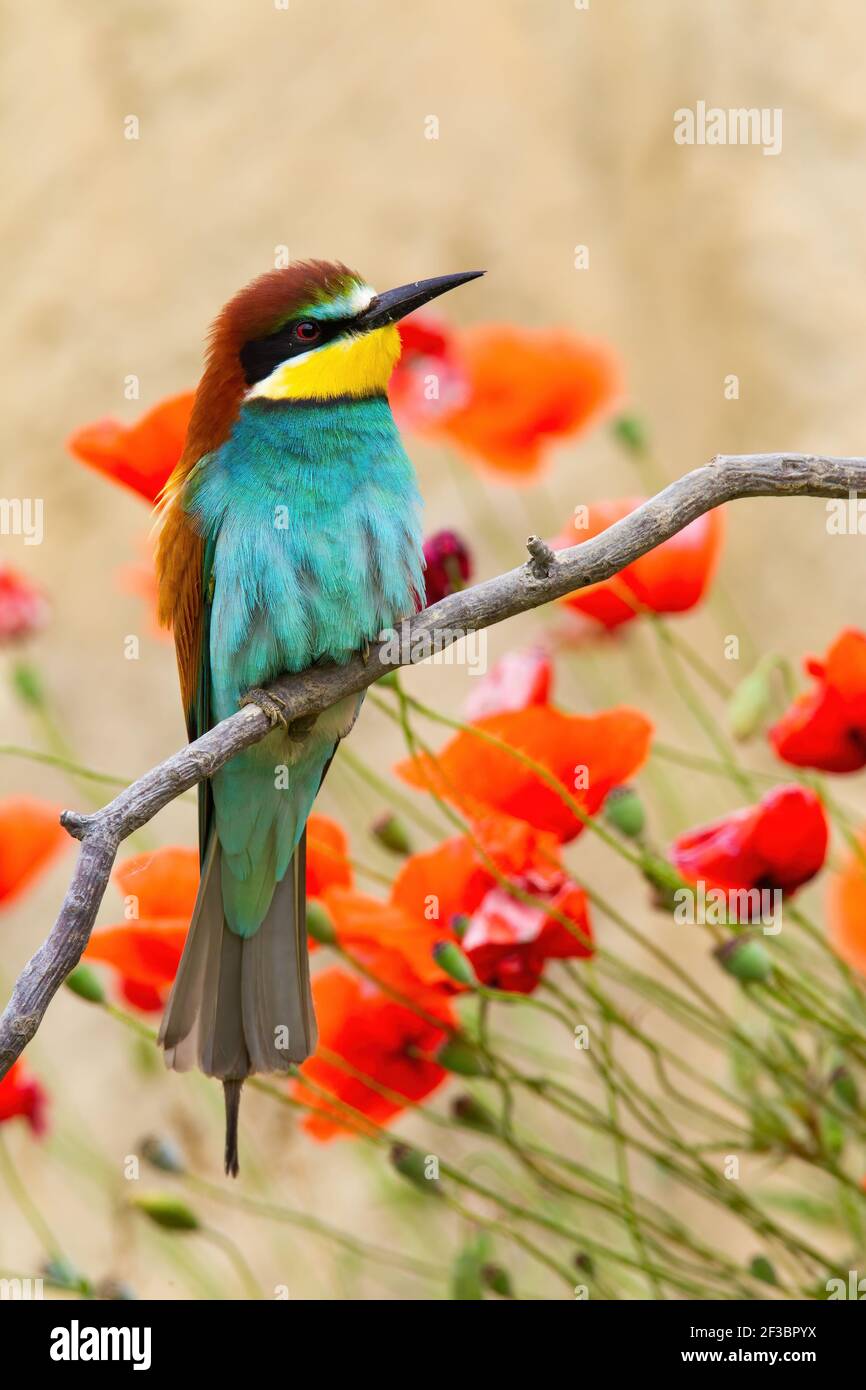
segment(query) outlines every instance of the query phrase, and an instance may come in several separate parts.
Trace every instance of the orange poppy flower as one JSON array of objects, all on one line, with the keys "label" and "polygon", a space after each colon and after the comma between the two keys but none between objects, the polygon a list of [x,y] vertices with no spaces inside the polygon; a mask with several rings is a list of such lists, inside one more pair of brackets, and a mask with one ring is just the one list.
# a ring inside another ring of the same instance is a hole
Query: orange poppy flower
[{"label": "orange poppy flower", "polygon": [[832,946],[843,961],[866,977],[866,829],[857,837],[861,853],[851,853],[841,871],[830,877],[828,904],[828,935]]},{"label": "orange poppy flower", "polygon": [[799,696],[769,732],[768,737],[778,756],[790,764],[841,773],[859,770],[866,766],[866,633],[852,627],[842,631],[830,647],[824,660],[809,656],[803,665],[816,682],[814,689]]},{"label": "orange poppy flower", "polygon": [[433,996],[447,990],[448,978],[433,959],[433,950],[444,934],[437,923],[410,917],[397,902],[385,902],[351,888],[332,888],[325,893],[323,901],[334,926],[339,944],[360,964],[370,970],[379,982],[423,1007],[429,1002],[432,1008],[436,1002]]},{"label": "orange poppy flower", "polygon": [[293,1086],[293,1095],[314,1109],[304,1120],[305,1129],[320,1141],[342,1134],[352,1134],[365,1117],[373,1126],[387,1123],[405,1107],[396,1097],[387,1097],[372,1089],[360,1078],[324,1057],[322,1051],[334,1052],[356,1071],[410,1103],[423,1100],[447,1078],[447,1072],[431,1058],[446,1036],[445,1030],[453,1021],[444,1001],[439,1006],[444,1028],[439,1028],[393,1000],[367,982],[336,967],[315,975],[312,986],[318,1024],[320,1051],[303,1064],[302,1076],[331,1093],[337,1101],[359,1113],[347,1117],[299,1080]]},{"label": "orange poppy flower", "polygon": [[[477,721],[451,739],[437,756],[422,754],[398,764],[396,771],[409,785],[424,790],[434,790],[476,820],[489,811],[499,811],[554,834],[564,842],[578,836],[584,825],[553,787],[511,752],[524,755],[543,767],[588,816],[597,812],[612,788],[630,779],[647,758],[653,727],[641,712],[624,706],[589,716],[569,715],[550,705],[500,713]],[[472,729],[496,738],[509,747],[498,747],[473,734]]]},{"label": "orange poppy flower", "polygon": [[14,1062],[0,1083],[0,1124],[18,1117],[26,1119],[34,1134],[38,1136],[44,1133],[47,1127],[46,1114],[48,1099],[47,1094],[41,1084],[29,1074],[23,1061],[20,1059]]},{"label": "orange poppy flower", "polygon": [[437,431],[510,481],[528,481],[540,470],[548,446],[584,430],[613,407],[623,392],[621,364],[612,349],[603,342],[582,338],[566,330],[539,330],[496,324],[471,327],[456,334],[457,351],[467,379],[467,400],[443,416]]},{"label": "orange poppy flower", "polygon": [[121,994],[128,1002],[145,1011],[158,1011],[164,1006],[177,971],[195,901],[199,877],[198,853],[193,848],[165,847],[154,852],[141,854],[126,860],[115,869],[113,879],[130,904],[133,917],[126,923],[95,932],[85,952],[86,959],[110,965],[119,974]]},{"label": "orange poppy flower", "polygon": [[128,426],[110,418],[100,420],[76,430],[66,443],[75,457],[144,497],[149,502],[154,503],[182,454],[194,397],[192,392],[187,392],[162,400],[132,425]]},{"label": "orange poppy flower", "polygon": [[[701,601],[716,571],[724,533],[724,517],[721,509],[717,508],[698,518],[670,539],[643,555],[612,578],[584,588],[563,598],[560,602],[611,631],[637,617],[642,610],[665,614],[689,611]],[[644,499],[632,497],[596,502],[583,509],[553,543],[556,550],[582,543],[600,534],[636,509]]]},{"label": "orange poppy flower", "polygon": [[68,843],[68,836],[59,823],[59,808],[29,797],[10,797],[0,802],[0,906],[10,903],[30,885],[64,844]]},{"label": "orange poppy flower", "polygon": [[401,427],[418,431],[435,431],[436,427],[469,398],[469,384],[465,367],[462,361],[455,332],[439,321],[427,315],[414,314],[398,325],[402,346],[401,356],[390,380],[388,391],[390,405]]},{"label": "orange poppy flower", "polygon": [[[589,956],[592,951],[588,906],[582,890],[567,878],[560,864],[558,837],[506,816],[488,816],[474,826],[474,836],[458,836],[429,851],[411,856],[402,867],[392,888],[392,899],[414,923],[428,957],[437,941],[459,939],[481,982],[498,988],[527,993],[536,987],[547,959]],[[441,984],[453,990],[453,982],[441,972]],[[509,891],[510,883],[522,896]]]},{"label": "orange poppy flower", "polygon": [[308,897],[320,897],[327,889],[334,887],[351,888],[353,881],[353,873],[349,857],[349,841],[345,830],[335,821],[323,815],[313,813],[307,823],[307,842],[306,887]]},{"label": "orange poppy flower", "polygon": [[[390,903],[350,889],[331,888],[323,897],[340,944],[382,984],[429,1012],[436,1012],[438,999],[462,988],[437,964],[433,949],[442,942],[460,940],[481,981],[501,988],[528,992],[536,987],[547,959],[590,955],[591,931],[584,892],[567,878],[561,866],[557,837],[506,816],[488,816],[474,827],[474,834],[452,838],[430,851],[409,856],[393,884]],[[526,903],[509,891],[509,884],[533,901]]]}]

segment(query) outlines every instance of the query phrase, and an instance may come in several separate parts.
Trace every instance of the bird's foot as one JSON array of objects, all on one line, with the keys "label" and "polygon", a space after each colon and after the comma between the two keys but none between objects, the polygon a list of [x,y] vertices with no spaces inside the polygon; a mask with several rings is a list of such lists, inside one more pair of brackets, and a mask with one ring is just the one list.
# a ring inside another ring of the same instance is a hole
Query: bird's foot
[{"label": "bird's foot", "polygon": [[240,707],[255,705],[265,714],[273,728],[280,726],[287,732],[291,731],[288,716],[288,706],[280,697],[259,687],[253,687],[244,694],[239,702]]},{"label": "bird's foot", "polygon": [[365,667],[368,665],[370,656],[371,647],[369,641],[365,640],[360,649],[360,653],[362,662]]},{"label": "bird's foot", "polygon": [[299,717],[289,723],[287,731],[291,739],[299,741],[306,737],[312,731],[317,719],[317,714],[308,714]]}]

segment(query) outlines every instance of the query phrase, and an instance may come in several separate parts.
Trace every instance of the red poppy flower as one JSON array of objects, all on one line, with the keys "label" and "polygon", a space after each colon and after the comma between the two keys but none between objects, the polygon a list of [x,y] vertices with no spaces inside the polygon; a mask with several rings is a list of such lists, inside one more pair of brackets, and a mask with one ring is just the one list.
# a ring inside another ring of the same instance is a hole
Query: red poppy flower
[{"label": "red poppy flower", "polygon": [[481,325],[456,333],[456,346],[467,375],[468,389],[465,401],[441,420],[439,433],[511,481],[527,481],[541,468],[546,450],[553,443],[580,432],[612,408],[622,393],[622,373],[619,361],[607,344],[578,337],[566,330],[532,330],[509,325]]},{"label": "red poppy flower", "polygon": [[[574,838],[583,829],[583,822],[543,778],[508,750],[513,749],[546,769],[588,816],[597,812],[612,788],[630,779],[648,756],[652,724],[639,711],[622,706],[593,716],[570,716],[548,704],[485,717],[459,733],[434,757],[423,753],[398,765],[397,772],[410,786],[435,791],[477,820],[489,811],[499,811],[556,834],[563,842]],[[473,734],[473,728],[492,736],[510,747],[500,748]]]},{"label": "red poppy flower", "polygon": [[27,579],[10,568],[1,568],[0,573],[0,644],[9,643],[29,637],[45,625],[49,611],[47,600],[40,590]]},{"label": "red poppy flower", "polygon": [[[429,851],[411,856],[402,867],[393,886],[392,899],[415,924],[428,955],[437,942],[462,935],[461,945],[481,981],[494,987],[527,993],[535,989],[547,959],[589,956],[592,952],[588,906],[582,890],[567,878],[561,866],[557,836],[506,816],[488,816],[474,826],[475,836],[458,836]],[[440,979],[445,988],[455,988],[442,971]],[[509,891],[502,878],[522,893],[520,897]]]},{"label": "red poppy flower", "polygon": [[29,886],[64,844],[68,843],[68,837],[59,822],[59,809],[49,804],[27,797],[11,797],[0,802],[0,905],[5,905],[13,900]]},{"label": "red poppy flower", "polygon": [[[642,609],[661,614],[685,612],[696,606],[704,596],[717,566],[723,538],[724,518],[722,510],[717,508],[699,517],[670,539],[639,558],[611,579],[583,588],[560,601],[574,611],[611,630],[636,618]],[[596,502],[582,510],[553,544],[559,549],[582,543],[600,534],[633,511],[644,500],[638,497]]]},{"label": "red poppy flower", "polygon": [[[355,1075],[322,1056],[323,1050],[335,1053],[355,1071],[374,1080],[376,1084],[405,1098],[407,1104],[423,1100],[447,1078],[447,1072],[431,1058],[444,1039],[452,1020],[444,1002],[440,1002],[442,1030],[390,998],[370,984],[336,967],[316,975],[312,985],[318,1023],[320,1051],[303,1064],[302,1075],[377,1126],[387,1122],[405,1108],[397,1099],[380,1094]],[[329,1139],[340,1133],[353,1133],[358,1116],[346,1117],[300,1080],[293,1086],[293,1094],[314,1109],[304,1120],[305,1128],[319,1140]]]},{"label": "red poppy flower", "polygon": [[553,676],[553,666],[549,654],[540,646],[506,653],[481,680],[475,683],[464,707],[465,718],[469,721],[476,721],[493,714],[511,710],[521,710],[532,705],[545,705],[549,702]]},{"label": "red poppy flower", "polygon": [[199,876],[198,854],[194,849],[167,847],[127,859],[114,870],[113,879],[128,901],[132,919],[122,925],[112,926],[94,933],[85,952],[86,959],[110,965],[119,974],[121,994],[128,1002],[145,1011],[157,1011],[163,1008],[177,971],[195,901]]},{"label": "red poppy flower", "polygon": [[856,771],[866,766],[866,633],[852,628],[843,631],[832,644],[823,660],[809,656],[804,663],[807,673],[814,677],[816,684],[812,691],[800,695],[767,735],[779,757],[790,764],[834,772]]},{"label": "red poppy flower", "polygon": [[683,877],[692,882],[701,880],[714,887],[725,889],[777,889],[790,894],[816,875],[825,861],[828,841],[828,826],[822,806],[814,791],[798,786],[785,786],[772,790],[756,805],[736,812],[708,826],[679,837],[672,848],[672,858]]},{"label": "red poppy flower", "polygon": [[450,594],[461,590],[472,574],[472,558],[467,545],[454,531],[444,530],[436,533],[424,541],[423,550],[425,565],[425,586],[427,607]]},{"label": "red poppy flower", "polygon": [[156,500],[182,454],[192,407],[193,393],[187,392],[162,400],[130,427],[110,418],[80,428],[67,440],[67,446],[75,457],[136,492],[152,503]]},{"label": "red poppy flower", "polygon": [[862,832],[858,838],[860,851],[849,856],[840,872],[832,876],[829,883],[828,934],[830,941],[837,953],[848,965],[866,976],[866,832]]},{"label": "red poppy flower", "polygon": [[402,427],[419,431],[432,430],[468,399],[469,385],[454,333],[436,320],[425,315],[413,315],[398,325],[402,343],[401,357],[389,383],[389,399],[393,412]]},{"label": "red poppy flower", "polygon": [[336,932],[338,942],[353,959],[370,971],[378,982],[422,1007],[435,1007],[435,996],[441,994],[447,978],[433,959],[433,948],[443,936],[436,923],[419,921],[409,916],[398,903],[386,902],[351,888],[327,889],[323,900]]},{"label": "red poppy flower", "polygon": [[20,1059],[15,1061],[0,1083],[0,1124],[18,1117],[25,1118],[36,1136],[43,1134],[47,1127],[46,1112],[48,1101],[47,1094],[39,1082],[28,1073],[24,1063]]},{"label": "red poppy flower", "polygon": [[[512,992],[532,993],[541,978],[546,961],[551,959],[584,958],[592,956],[591,935],[586,897],[580,887],[564,879],[561,888],[542,905],[519,900],[505,888],[497,886],[491,888],[469,920],[461,944],[480,980],[487,985]],[[518,885],[531,892],[531,880]],[[563,916],[573,925],[574,932],[562,920]]]},{"label": "red poppy flower", "polygon": [[313,813],[307,823],[306,891],[308,897],[319,897],[330,887],[350,888],[353,882],[353,873],[349,857],[349,841],[345,830],[335,821],[323,815]]}]

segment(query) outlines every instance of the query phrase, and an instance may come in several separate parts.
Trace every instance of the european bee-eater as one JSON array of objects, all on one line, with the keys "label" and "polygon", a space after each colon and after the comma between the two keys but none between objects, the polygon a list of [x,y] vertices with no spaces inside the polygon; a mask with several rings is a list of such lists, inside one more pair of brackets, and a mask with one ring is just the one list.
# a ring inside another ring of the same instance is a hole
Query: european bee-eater
[{"label": "european bee-eater", "polygon": [[389,407],[386,389],[401,348],[396,322],[421,305],[482,272],[440,276],[379,294],[341,264],[309,261],[266,273],[238,293],[216,318],[183,454],[163,493],[157,556],[161,620],[173,628],[189,737],[194,739],[249,700],[263,706],[274,727],[262,741],[234,758],[199,788],[200,887],[182,959],[159,1035],[170,1068],[199,1068],[223,1081],[226,1106],[226,1171],[236,1175],[238,1111],[243,1080],[254,1072],[286,1072],[315,1049],[316,1029],[310,988],[305,921],[305,824],[334,752],[357,718],[363,696],[348,697],[315,719],[287,725],[279,705],[260,688],[282,673],[301,671],[318,662],[343,662],[424,603],[419,493]]}]

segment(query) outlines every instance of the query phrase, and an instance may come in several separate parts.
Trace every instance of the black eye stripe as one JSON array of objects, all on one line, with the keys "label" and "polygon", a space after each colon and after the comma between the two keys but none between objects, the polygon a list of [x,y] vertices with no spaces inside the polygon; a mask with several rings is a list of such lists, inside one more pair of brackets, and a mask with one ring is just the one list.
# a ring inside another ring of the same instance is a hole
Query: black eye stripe
[{"label": "black eye stripe", "polygon": [[301,341],[293,334],[297,325],[311,320],[296,318],[284,324],[275,332],[263,337],[251,340],[242,347],[239,356],[247,385],[251,386],[269,376],[281,362],[324,344],[348,330],[353,322],[350,318],[314,320],[321,331],[313,341]]}]

